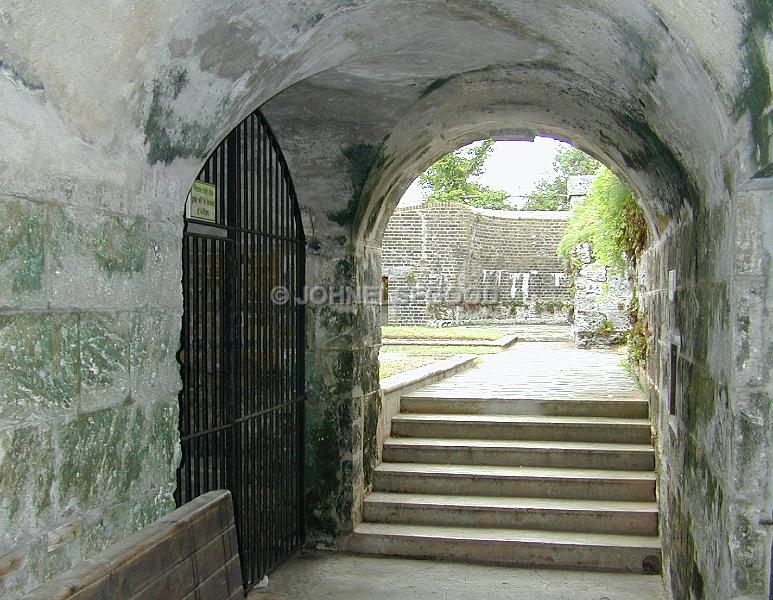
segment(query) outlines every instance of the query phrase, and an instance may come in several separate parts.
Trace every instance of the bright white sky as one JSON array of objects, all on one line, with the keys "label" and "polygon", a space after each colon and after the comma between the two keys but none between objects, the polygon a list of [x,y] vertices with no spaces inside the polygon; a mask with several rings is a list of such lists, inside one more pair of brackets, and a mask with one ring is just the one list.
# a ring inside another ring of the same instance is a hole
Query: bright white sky
[{"label": "bright white sky", "polygon": [[[557,150],[565,143],[551,138],[537,137],[533,142],[519,141],[500,141],[495,143],[491,154],[485,164],[485,171],[477,180],[482,184],[497,189],[505,190],[513,196],[524,196],[533,190],[535,186],[544,176],[553,174],[552,163]],[[423,197],[423,191],[416,179],[400,201],[402,206],[420,203]]]}]

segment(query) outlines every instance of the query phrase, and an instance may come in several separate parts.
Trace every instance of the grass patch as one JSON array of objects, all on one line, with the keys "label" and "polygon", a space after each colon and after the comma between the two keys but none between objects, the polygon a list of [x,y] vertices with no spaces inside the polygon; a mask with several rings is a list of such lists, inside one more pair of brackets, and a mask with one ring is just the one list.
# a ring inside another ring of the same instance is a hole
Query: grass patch
[{"label": "grass patch", "polygon": [[380,366],[379,375],[381,379],[428,365],[452,356],[466,354],[473,354],[478,355],[499,353],[499,349],[494,347],[480,346],[468,346],[464,347],[454,346],[395,345],[382,347],[379,357]]},{"label": "grass patch", "polygon": [[389,339],[400,339],[421,340],[425,339],[438,340],[480,340],[491,341],[496,340],[507,334],[504,330],[497,328],[475,327],[444,327],[412,326],[382,326],[382,337]]},{"label": "grass patch", "polygon": [[380,357],[388,357],[392,355],[421,356],[437,356],[441,358],[446,358],[450,356],[466,354],[494,354],[500,352],[500,348],[488,346],[433,346],[411,345],[391,345],[381,347]]},{"label": "grass patch", "polygon": [[411,357],[393,358],[380,358],[379,375],[380,379],[384,379],[392,376],[428,365],[442,359],[442,357],[430,356],[409,356]]}]

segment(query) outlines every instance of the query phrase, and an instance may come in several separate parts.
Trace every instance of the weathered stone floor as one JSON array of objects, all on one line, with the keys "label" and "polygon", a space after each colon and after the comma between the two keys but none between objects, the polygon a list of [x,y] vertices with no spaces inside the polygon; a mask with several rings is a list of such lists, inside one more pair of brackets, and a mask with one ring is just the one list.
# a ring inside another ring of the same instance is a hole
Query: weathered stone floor
[{"label": "weathered stone floor", "polygon": [[516,568],[460,564],[455,562],[355,556],[341,553],[316,551],[291,560],[270,576],[269,587],[266,591],[255,591],[248,596],[248,600],[473,600],[481,599],[516,600],[665,600],[665,595],[660,576],[615,574],[573,571],[521,569]]},{"label": "weathered stone floor", "polygon": [[569,342],[519,342],[505,352],[482,357],[480,366],[421,390],[422,395],[442,395],[449,398],[471,396],[497,398],[549,398],[559,400],[574,400],[586,397],[623,397],[637,394],[637,388],[634,380],[619,364],[626,356],[607,349],[581,350]]},{"label": "weathered stone floor", "polygon": [[537,342],[572,341],[571,327],[567,325],[551,325],[525,324],[523,325],[513,325],[508,328],[508,333],[517,335],[520,341]]}]

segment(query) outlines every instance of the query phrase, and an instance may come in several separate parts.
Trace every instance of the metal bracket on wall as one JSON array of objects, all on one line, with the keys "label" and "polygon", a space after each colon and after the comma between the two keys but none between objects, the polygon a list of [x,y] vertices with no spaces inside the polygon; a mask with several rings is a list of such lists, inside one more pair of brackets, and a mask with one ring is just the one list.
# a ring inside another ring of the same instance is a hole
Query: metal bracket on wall
[{"label": "metal bracket on wall", "polygon": [[229,233],[227,229],[219,227],[192,222],[186,222],[186,233],[193,234],[204,237],[223,239],[229,239]]},{"label": "metal bracket on wall", "polygon": [[669,270],[669,280],[668,295],[670,303],[675,303],[676,299],[677,289],[677,275],[676,270]]}]

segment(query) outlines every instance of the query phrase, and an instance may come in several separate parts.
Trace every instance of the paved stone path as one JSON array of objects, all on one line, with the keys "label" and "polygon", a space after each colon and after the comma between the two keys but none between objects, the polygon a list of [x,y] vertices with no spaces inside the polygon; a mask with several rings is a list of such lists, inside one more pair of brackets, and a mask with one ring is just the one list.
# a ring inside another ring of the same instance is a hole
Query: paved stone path
[{"label": "paved stone path", "polygon": [[558,341],[572,341],[571,327],[567,325],[530,325],[516,325],[508,328],[508,333],[517,335],[519,340],[523,342]]},{"label": "paved stone path", "polygon": [[469,565],[445,561],[419,560],[359,556],[328,552],[313,552],[289,561],[269,577],[269,588],[262,592],[256,591],[248,596],[249,600],[495,600],[666,600],[660,578],[651,576],[536,569],[524,569],[479,565]]},{"label": "paved stone path", "polygon": [[635,396],[639,393],[633,378],[620,364],[626,355],[609,350],[582,350],[567,342],[535,342],[531,343],[518,343],[510,349],[501,353],[482,357],[480,366],[423,389],[414,395],[442,395],[450,398],[482,396],[496,398],[521,398],[573,400],[591,397],[626,397]]}]

